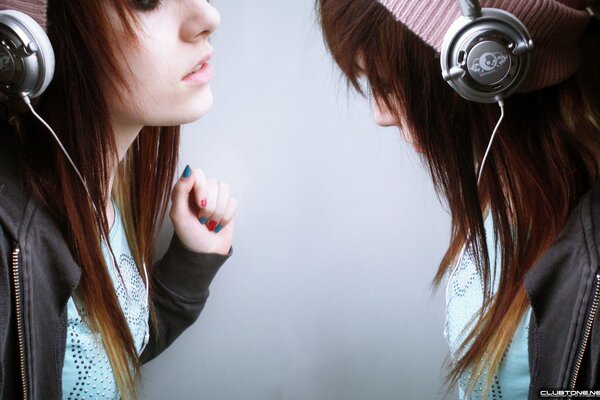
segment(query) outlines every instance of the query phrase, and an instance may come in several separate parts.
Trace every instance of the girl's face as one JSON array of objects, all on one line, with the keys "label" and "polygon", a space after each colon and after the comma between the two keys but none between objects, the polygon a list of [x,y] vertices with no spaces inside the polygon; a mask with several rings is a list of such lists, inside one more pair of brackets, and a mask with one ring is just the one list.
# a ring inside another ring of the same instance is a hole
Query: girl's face
[{"label": "girl's face", "polygon": [[389,127],[394,126],[399,128],[402,136],[413,148],[417,153],[422,153],[421,149],[415,141],[405,122],[401,120],[400,121],[392,114],[383,101],[378,101],[376,97],[371,95],[371,104],[373,111],[373,118],[376,124],[382,127]]},{"label": "girl's face", "polygon": [[220,16],[216,9],[205,0],[163,0],[157,7],[149,11],[134,11],[140,23],[137,32],[137,42],[133,43],[125,38],[119,43],[117,50],[122,52],[123,57],[119,62],[121,72],[130,90],[109,97],[110,112],[114,123],[124,127],[161,126],[172,126],[192,122],[203,116],[212,105],[213,99],[210,84],[213,72],[209,62],[213,50],[208,39],[220,23]]},{"label": "girl's face", "polygon": [[[370,97],[371,99],[371,105],[373,114],[373,118],[376,124],[382,127],[390,127],[394,126],[400,129],[402,137],[410,144],[411,144],[416,152],[422,153],[421,149],[415,141],[406,124],[402,119],[399,120],[390,110],[386,105],[385,102],[379,99],[371,93]],[[356,61],[358,68],[363,71],[365,70],[365,66],[363,57],[359,56]]]}]

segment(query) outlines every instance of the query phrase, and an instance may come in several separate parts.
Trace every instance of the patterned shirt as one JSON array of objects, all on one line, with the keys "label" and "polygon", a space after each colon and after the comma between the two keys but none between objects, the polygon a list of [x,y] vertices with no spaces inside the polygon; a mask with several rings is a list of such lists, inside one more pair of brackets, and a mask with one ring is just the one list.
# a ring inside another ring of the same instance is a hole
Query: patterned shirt
[{"label": "patterned shirt", "polygon": [[[62,386],[63,400],[88,399],[120,399],[111,366],[102,341],[98,334],[92,333],[85,321],[86,317],[85,308],[76,306],[77,299],[72,297],[68,300],[68,323],[65,358],[62,376]],[[113,285],[134,341],[138,354],[141,352],[145,336],[148,331],[149,310],[146,301],[146,288],[137,268],[128,244],[119,210],[114,202],[115,220],[109,234],[109,240],[117,261],[116,270],[110,252],[103,241],[102,246],[103,253],[106,260]]]},{"label": "patterned shirt", "polygon": [[[446,298],[446,325],[444,334],[449,345],[452,359],[457,359],[459,355],[458,348],[472,328],[470,324],[472,318],[481,308],[483,304],[483,281],[476,269],[473,256],[466,252],[460,264],[450,276],[447,283]],[[529,322],[532,307],[529,307],[524,316],[507,350],[504,355],[499,368],[492,380],[493,384],[488,393],[487,400],[514,399],[527,399],[530,381],[528,354],[528,344]],[[459,399],[467,399],[465,392],[471,375],[468,371],[459,378]],[[483,375],[477,383],[469,399],[482,399],[483,391],[483,384],[487,376]],[[489,216],[485,222],[488,244],[493,244],[493,231],[492,220]],[[496,292],[500,275],[500,268],[495,268],[496,272],[492,282],[492,291]],[[494,264],[498,250],[488,245],[490,264]]]}]

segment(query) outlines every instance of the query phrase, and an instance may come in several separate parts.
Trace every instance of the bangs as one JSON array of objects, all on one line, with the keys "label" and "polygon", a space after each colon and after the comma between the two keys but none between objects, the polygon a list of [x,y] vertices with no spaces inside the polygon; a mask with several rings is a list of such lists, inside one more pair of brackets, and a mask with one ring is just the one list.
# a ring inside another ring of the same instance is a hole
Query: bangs
[{"label": "bangs", "polygon": [[[374,49],[378,42],[377,37],[382,30],[370,30],[369,26],[379,26],[390,19],[396,24],[389,12],[375,0],[359,0],[347,2],[343,2],[332,0],[320,0],[317,5],[317,10],[322,28],[326,46],[347,80],[348,84],[354,87],[360,94],[366,95],[360,83],[361,78],[367,78],[373,87],[373,83],[370,79]],[[359,60],[363,61],[361,66]]]},{"label": "bangs", "polygon": [[[396,19],[382,4],[375,0],[354,0],[345,2],[336,0],[317,0],[317,10],[326,46],[345,77],[348,85],[364,96],[372,95],[394,113],[404,115],[406,110],[399,110],[411,101],[414,85],[424,81],[422,74],[437,74],[439,62],[435,50],[427,45],[417,36]],[[367,90],[360,84],[365,78],[369,86]],[[423,71],[420,67],[425,62],[428,66],[427,71]]]},{"label": "bangs", "polygon": [[139,21],[135,13],[137,11],[151,11],[160,5],[160,0],[111,0],[108,4],[118,18],[126,37],[126,39],[132,43],[136,43],[136,31],[139,27]]}]

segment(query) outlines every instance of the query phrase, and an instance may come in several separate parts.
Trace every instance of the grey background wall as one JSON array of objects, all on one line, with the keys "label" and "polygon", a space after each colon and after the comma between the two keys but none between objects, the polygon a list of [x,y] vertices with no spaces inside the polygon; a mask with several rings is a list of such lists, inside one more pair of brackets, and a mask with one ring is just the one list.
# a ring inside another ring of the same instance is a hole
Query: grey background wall
[{"label": "grey background wall", "polygon": [[[210,176],[229,183],[240,204],[236,222],[235,253],[214,280],[208,304],[200,318],[173,346],[143,369],[142,399],[313,400],[442,399],[445,393],[442,385],[447,348],[443,336],[444,320],[443,289],[434,295],[429,285],[449,237],[449,218],[433,191],[428,177],[411,147],[402,141],[396,129],[379,129],[372,121],[368,102],[349,93],[326,52],[314,16],[313,1],[215,1],[223,20],[214,38],[215,106],[205,118],[184,128],[180,166],[200,167]],[[173,230],[166,221],[158,250],[162,253]]]}]

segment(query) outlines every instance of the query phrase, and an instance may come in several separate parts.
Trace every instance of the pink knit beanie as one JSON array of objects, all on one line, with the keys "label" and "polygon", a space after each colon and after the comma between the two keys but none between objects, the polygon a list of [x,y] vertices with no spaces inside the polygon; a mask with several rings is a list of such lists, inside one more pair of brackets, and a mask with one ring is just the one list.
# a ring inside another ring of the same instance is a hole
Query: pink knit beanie
[{"label": "pink knit beanie", "polygon": [[[562,81],[574,74],[581,62],[581,50],[578,43],[592,16],[585,8],[591,6],[594,1],[590,0],[480,0],[481,7],[500,8],[513,14],[522,21],[529,31],[533,39],[534,47],[529,75],[520,91],[530,91],[553,85]],[[383,5],[404,25],[440,53],[444,36],[451,24],[461,15],[457,0],[377,0]]]},{"label": "pink knit beanie", "polygon": [[20,11],[28,15],[41,25],[44,30],[46,30],[47,8],[47,0],[0,0],[0,9],[8,9]]}]

